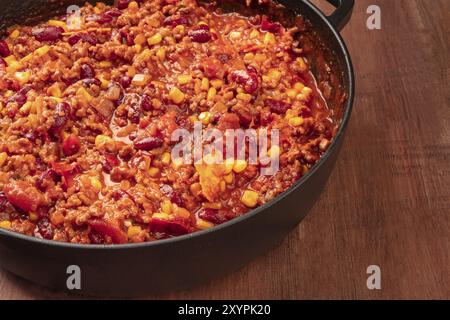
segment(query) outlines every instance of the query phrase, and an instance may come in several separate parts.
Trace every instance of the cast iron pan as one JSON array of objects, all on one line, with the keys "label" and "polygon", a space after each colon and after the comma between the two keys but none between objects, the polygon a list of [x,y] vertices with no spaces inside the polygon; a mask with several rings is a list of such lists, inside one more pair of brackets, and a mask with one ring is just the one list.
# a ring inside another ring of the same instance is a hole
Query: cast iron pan
[{"label": "cast iron pan", "polygon": [[[286,7],[281,14],[294,23],[295,12],[300,14],[311,25],[305,29],[300,43],[317,45],[309,58],[320,87],[325,80],[333,85],[333,90],[327,101],[340,123],[340,128],[330,148],[318,163],[292,187],[273,200],[243,216],[211,229],[171,239],[138,244],[110,245],[79,245],[42,240],[0,229],[0,266],[19,276],[41,285],[80,294],[111,296],[130,296],[171,291],[193,286],[238,269],[276,245],[301,221],[319,197],[335,163],[351,113],[354,93],[354,77],[351,61],[345,45],[338,32],[349,20],[355,0],[326,0],[336,7],[334,13],[327,17],[307,0],[279,0]],[[0,27],[51,16],[78,1],[32,0],[17,1],[0,0]],[[68,290],[67,281],[73,270],[80,270],[81,289]],[[269,10],[271,15],[280,15],[276,11],[259,6],[256,10]]]}]

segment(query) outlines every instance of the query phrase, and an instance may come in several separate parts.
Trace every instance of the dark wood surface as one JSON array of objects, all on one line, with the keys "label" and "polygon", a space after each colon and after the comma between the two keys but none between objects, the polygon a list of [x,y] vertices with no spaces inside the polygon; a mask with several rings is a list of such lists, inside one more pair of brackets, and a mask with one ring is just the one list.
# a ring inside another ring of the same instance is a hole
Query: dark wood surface
[{"label": "dark wood surface", "polygon": [[[352,20],[343,32],[355,65],[357,89],[354,112],[345,143],[336,167],[320,200],[300,226],[291,233],[280,246],[238,271],[201,287],[156,298],[235,299],[299,299],[336,298],[340,299],[421,298],[450,298],[450,92],[449,88],[450,0],[357,0]],[[0,270],[0,299],[71,298],[66,295],[44,289]],[[366,8],[372,4],[380,5],[382,15],[382,30],[369,31],[366,27]],[[381,290],[368,290],[366,286],[366,267],[377,264],[381,269]]]}]

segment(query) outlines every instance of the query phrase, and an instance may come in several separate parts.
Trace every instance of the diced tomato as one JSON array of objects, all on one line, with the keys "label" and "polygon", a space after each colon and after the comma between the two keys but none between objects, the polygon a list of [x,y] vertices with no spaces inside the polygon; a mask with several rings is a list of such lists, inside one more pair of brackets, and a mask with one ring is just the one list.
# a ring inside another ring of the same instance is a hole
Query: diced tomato
[{"label": "diced tomato", "polygon": [[3,190],[9,202],[15,206],[26,212],[32,212],[37,210],[39,206],[44,204],[45,200],[42,193],[36,188],[29,183],[24,181],[15,181],[9,183],[5,185]]},{"label": "diced tomato", "polygon": [[88,222],[88,223],[94,231],[103,236],[107,236],[111,237],[111,240],[116,244],[120,244],[127,243],[128,238],[125,232],[117,226],[110,222],[98,219],[96,219]]}]

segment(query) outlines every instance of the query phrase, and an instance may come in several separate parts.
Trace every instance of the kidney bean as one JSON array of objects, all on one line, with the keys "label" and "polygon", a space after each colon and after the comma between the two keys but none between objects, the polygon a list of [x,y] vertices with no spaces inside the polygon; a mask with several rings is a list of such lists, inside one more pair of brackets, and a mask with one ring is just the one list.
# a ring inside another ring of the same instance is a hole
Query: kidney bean
[{"label": "kidney bean", "polygon": [[81,65],[80,70],[80,79],[90,79],[95,77],[95,72],[93,68],[89,64],[85,63]]},{"label": "kidney bean", "polygon": [[62,184],[62,187],[65,191],[69,188],[73,181],[74,176],[79,173],[81,172],[79,165],[76,163],[70,163],[72,164],[61,162],[52,162],[50,165],[52,170],[54,170],[56,174],[64,178],[64,180]]},{"label": "kidney bean", "polygon": [[91,231],[88,236],[90,240],[91,244],[104,244],[105,240],[103,236],[97,232],[93,231]]},{"label": "kidney bean", "polygon": [[26,212],[36,211],[38,207],[44,203],[44,199],[41,192],[29,183],[24,181],[14,181],[10,182],[4,186],[3,190],[9,202],[20,209]]},{"label": "kidney bean", "polygon": [[3,40],[0,40],[0,54],[2,57],[6,57],[10,55],[11,53],[7,43]]},{"label": "kidney bean", "polygon": [[105,154],[105,161],[102,166],[103,170],[107,173],[109,173],[111,172],[112,168],[117,166],[121,163],[115,154],[106,153],[108,154]]},{"label": "kidney bean", "polygon": [[122,76],[119,80],[119,82],[122,87],[122,88],[126,89],[127,88],[131,85],[132,79],[130,76],[126,75]]},{"label": "kidney bean", "polygon": [[36,186],[40,191],[44,192],[51,183],[56,183],[61,180],[60,179],[60,178],[56,172],[52,169],[48,169],[39,176],[36,182]]},{"label": "kidney bean", "polygon": [[160,138],[156,137],[146,137],[134,142],[134,148],[135,148],[139,150],[149,151],[162,146],[164,141]]},{"label": "kidney bean", "polygon": [[74,45],[81,40],[82,42],[86,42],[92,45],[96,45],[97,43],[97,38],[94,36],[90,34],[80,33],[76,34],[75,34],[68,38],[68,43],[73,46]]},{"label": "kidney bean", "polygon": [[252,70],[236,70],[232,72],[231,73],[231,80],[242,86],[246,92],[251,94],[255,93],[258,89],[259,85],[259,81],[256,73]]},{"label": "kidney bean", "polygon": [[170,26],[175,27],[179,25],[187,25],[188,23],[188,19],[182,16],[178,17],[174,16],[169,16],[164,19],[163,24],[165,26]]},{"label": "kidney bean", "polygon": [[64,31],[64,29],[60,27],[50,26],[47,27],[39,28],[32,29],[32,33],[36,40],[43,42],[44,41],[49,41],[51,42],[56,41],[62,38],[62,34]]},{"label": "kidney bean", "polygon": [[119,31],[120,40],[122,43],[127,45],[130,46],[134,45],[134,38],[128,31],[128,30],[123,29]]},{"label": "kidney bean", "polygon": [[8,204],[9,203],[7,198],[4,192],[2,191],[0,191],[0,211],[4,211],[6,208]]},{"label": "kidney bean", "polygon": [[117,226],[112,224],[111,222],[107,222],[103,220],[97,219],[88,222],[88,224],[94,231],[103,236],[103,237],[108,236],[110,237],[113,243],[117,244],[121,244],[126,243],[128,239],[126,233]]},{"label": "kidney bean", "polygon": [[141,101],[141,108],[146,111],[151,111],[153,109],[152,104],[151,97],[149,95],[145,94],[143,94]]},{"label": "kidney bean", "polygon": [[82,80],[83,85],[88,88],[92,85],[95,85],[100,86],[101,84],[100,80],[96,78],[87,78]]},{"label": "kidney bean", "polygon": [[62,130],[68,121],[70,116],[71,109],[70,105],[66,102],[61,102],[56,105],[53,115],[54,122],[53,123],[49,130],[50,134],[51,134],[56,137]]},{"label": "kidney bean", "polygon": [[209,31],[208,30],[200,29],[196,29],[198,30],[193,30],[189,32],[189,36],[193,42],[201,43],[205,43],[211,40],[211,35]]},{"label": "kidney bean", "polygon": [[52,240],[54,235],[54,228],[50,221],[47,217],[42,217],[38,222],[34,233],[37,237],[41,236],[43,238],[48,240]]},{"label": "kidney bean", "polygon": [[128,6],[131,1],[132,0],[118,0],[117,3],[117,5],[118,9],[122,10],[128,8]]},{"label": "kidney bean", "polygon": [[154,233],[158,233],[170,236],[177,236],[189,233],[190,229],[187,224],[180,220],[166,220],[154,218],[149,222],[149,227],[150,231]]},{"label": "kidney bean", "polygon": [[262,16],[261,23],[261,30],[273,33],[277,33],[281,28],[281,24],[277,22],[271,23],[267,16]]},{"label": "kidney bean", "polygon": [[271,112],[278,114],[284,114],[290,107],[291,109],[291,104],[279,100],[271,99],[266,99],[264,102],[265,106],[270,108]]},{"label": "kidney bean", "polygon": [[71,135],[70,135],[64,140],[63,145],[63,152],[65,156],[71,156],[75,154],[79,151],[81,145],[80,142],[79,138],[75,135],[73,134]]}]

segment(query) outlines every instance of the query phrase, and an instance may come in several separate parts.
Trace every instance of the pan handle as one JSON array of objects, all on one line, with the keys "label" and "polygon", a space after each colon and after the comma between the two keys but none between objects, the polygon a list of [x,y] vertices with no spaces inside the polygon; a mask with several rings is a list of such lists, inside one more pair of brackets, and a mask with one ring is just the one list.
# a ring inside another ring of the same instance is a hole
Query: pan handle
[{"label": "pan handle", "polygon": [[351,17],[354,5],[354,0],[325,0],[333,5],[336,9],[331,15],[327,17],[329,21],[338,31],[342,30],[349,21]]}]

